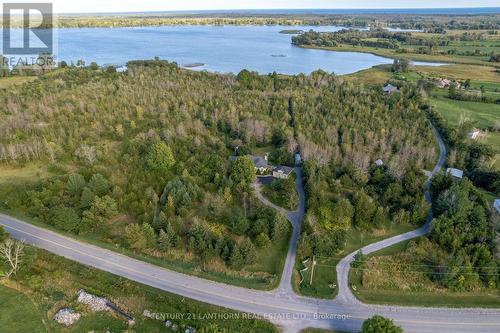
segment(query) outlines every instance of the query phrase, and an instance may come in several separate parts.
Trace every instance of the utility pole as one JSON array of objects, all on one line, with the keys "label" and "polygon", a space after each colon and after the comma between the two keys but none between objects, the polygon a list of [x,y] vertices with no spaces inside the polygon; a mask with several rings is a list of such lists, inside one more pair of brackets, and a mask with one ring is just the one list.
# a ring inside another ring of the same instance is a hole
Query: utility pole
[{"label": "utility pole", "polygon": [[317,262],[316,261],[316,257],[317,256],[313,255],[313,259],[311,272],[310,279],[310,285],[312,285],[314,270],[315,266]]}]

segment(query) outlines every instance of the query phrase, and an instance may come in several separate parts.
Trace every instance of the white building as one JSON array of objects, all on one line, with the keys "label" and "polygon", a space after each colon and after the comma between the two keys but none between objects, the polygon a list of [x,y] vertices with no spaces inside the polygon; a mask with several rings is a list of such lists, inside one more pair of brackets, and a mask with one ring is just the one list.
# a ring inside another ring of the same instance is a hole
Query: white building
[{"label": "white building", "polygon": [[474,140],[479,136],[480,132],[479,130],[475,129],[474,130],[468,133],[468,137],[473,140]]},{"label": "white building", "polygon": [[496,210],[497,214],[500,214],[500,199],[495,199],[493,206],[494,209]]},{"label": "white building", "polygon": [[273,169],[273,177],[279,179],[288,179],[294,170],[293,168],[285,166],[278,166]]},{"label": "white building", "polygon": [[451,175],[454,179],[459,180],[463,178],[463,171],[459,169],[453,168],[448,168],[446,171],[447,173]]},{"label": "white building", "polygon": [[378,166],[383,166],[384,164],[384,162],[380,159],[379,159],[375,161],[375,164]]}]

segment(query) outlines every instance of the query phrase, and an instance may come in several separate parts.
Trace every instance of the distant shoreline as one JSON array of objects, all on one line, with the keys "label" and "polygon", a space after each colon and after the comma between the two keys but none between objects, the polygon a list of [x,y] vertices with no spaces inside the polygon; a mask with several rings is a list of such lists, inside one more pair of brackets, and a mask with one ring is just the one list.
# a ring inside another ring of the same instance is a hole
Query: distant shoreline
[{"label": "distant shoreline", "polygon": [[456,8],[398,8],[346,9],[321,9],[317,8],[307,9],[229,9],[207,10],[177,10],[156,11],[134,12],[105,12],[73,13],[57,13],[58,16],[88,16],[111,15],[172,15],[176,16],[183,15],[198,15],[231,14],[242,14],[246,15],[251,14],[276,15],[321,15],[378,14],[411,14],[446,15],[463,15],[500,14],[500,7],[458,7]]}]

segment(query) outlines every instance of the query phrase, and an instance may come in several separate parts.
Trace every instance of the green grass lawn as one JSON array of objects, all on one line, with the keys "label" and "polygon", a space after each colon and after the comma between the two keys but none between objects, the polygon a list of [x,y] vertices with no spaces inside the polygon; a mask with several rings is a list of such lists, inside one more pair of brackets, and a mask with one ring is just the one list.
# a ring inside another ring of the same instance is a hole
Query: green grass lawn
[{"label": "green grass lawn", "polygon": [[382,86],[389,80],[391,76],[390,65],[378,65],[380,66],[375,66],[371,68],[359,71],[351,74],[346,75],[342,76],[356,84],[374,85],[378,85]]},{"label": "green grass lawn", "polygon": [[[286,257],[288,250],[291,233],[289,231],[288,235],[278,242],[272,241],[270,246],[266,248],[258,249],[257,252],[257,257],[258,259],[256,263],[250,266],[247,266],[245,269],[251,272],[268,272],[274,276],[273,280],[270,282],[270,286],[275,287],[279,284],[284,266]],[[269,255],[271,253],[274,255]]]},{"label": "green grass lawn", "polygon": [[[458,126],[461,122],[466,120],[473,121],[479,129],[486,129],[500,120],[500,104],[473,102],[452,100],[446,97],[447,92],[444,90],[436,90],[430,100],[432,106],[443,115],[446,120],[453,126]],[[483,132],[478,140],[491,146],[497,152],[495,157],[490,161],[490,166],[496,170],[500,170],[500,133],[490,132]]]},{"label": "green grass lawn", "polygon": [[[333,289],[329,286],[337,283],[336,266],[341,259],[347,255],[369,244],[400,234],[413,230],[416,227],[408,225],[391,225],[386,226],[385,232],[372,233],[362,232],[353,229],[348,232],[346,246],[344,250],[336,255],[331,257],[318,257],[312,280],[312,284],[310,284],[310,277],[311,267],[304,273],[304,282],[299,285],[300,277],[297,273],[294,279],[294,289],[300,294],[313,297],[328,299],[334,298],[338,292],[337,288]],[[297,271],[304,268],[301,261],[297,259],[296,268]]]},{"label": "green grass lawn", "polygon": [[[414,70],[428,77],[441,78],[445,78],[463,81],[470,78],[472,87],[479,88],[479,86],[483,84],[486,88],[490,86],[492,91],[496,88],[496,84],[500,81],[500,75],[496,70],[498,69],[490,66],[467,65],[458,64],[452,64],[444,66],[418,66],[414,67]],[[477,87],[475,84],[477,82]]]},{"label": "green grass lawn", "polygon": [[47,170],[47,166],[42,163],[29,163],[24,165],[18,166],[20,165],[13,166],[4,164],[0,165],[0,184],[5,183],[30,183],[35,182],[50,175],[49,171]]},{"label": "green grass lawn", "polygon": [[340,333],[342,332],[337,331],[322,329],[312,328],[308,328],[301,331],[299,332],[302,333]]},{"label": "green grass lawn", "polygon": [[486,133],[478,139],[479,141],[489,145],[493,147],[496,151],[496,155],[495,156],[490,163],[491,163],[491,167],[497,170],[500,170],[500,133],[496,132],[490,132]]},{"label": "green grass lawn", "polygon": [[445,117],[445,119],[453,125],[459,125],[462,120],[468,119],[477,123],[477,127],[484,128],[493,125],[494,121],[499,119],[500,111],[500,105],[496,104],[488,103],[472,102],[452,100],[445,97],[436,96],[430,99],[432,106]]},{"label": "green grass lawn", "polygon": [[14,76],[10,77],[0,78],[0,89],[8,89],[15,85],[21,85],[21,84],[35,80],[37,78],[34,76]]},{"label": "green grass lawn", "polygon": [[128,327],[128,323],[124,320],[120,318],[106,314],[100,313],[95,313],[93,314],[89,313],[84,316],[72,327],[71,332],[93,332],[97,331],[108,332],[122,332],[126,331]]},{"label": "green grass lawn", "polygon": [[11,333],[37,333],[48,332],[44,322],[43,316],[37,308],[29,298],[23,294],[13,289],[0,285],[0,331]]},{"label": "green grass lawn", "polygon": [[436,307],[477,307],[500,308],[500,295],[494,292],[458,293],[418,292],[387,290],[376,290],[363,288],[360,284],[360,278],[356,276],[355,272],[351,270],[349,280],[351,285],[355,285],[357,290],[353,292],[358,299],[365,303],[395,305],[413,306]]},{"label": "green grass lawn", "polygon": [[488,58],[484,57],[478,57],[454,55],[448,55],[432,54],[434,55],[411,53],[399,53],[394,49],[386,49],[382,48],[359,46],[344,45],[335,47],[300,46],[306,48],[319,49],[343,52],[358,52],[369,53],[385,57],[406,59],[414,61],[432,62],[455,63],[460,64],[483,65],[487,65],[495,67],[499,67],[500,65],[488,62]]}]

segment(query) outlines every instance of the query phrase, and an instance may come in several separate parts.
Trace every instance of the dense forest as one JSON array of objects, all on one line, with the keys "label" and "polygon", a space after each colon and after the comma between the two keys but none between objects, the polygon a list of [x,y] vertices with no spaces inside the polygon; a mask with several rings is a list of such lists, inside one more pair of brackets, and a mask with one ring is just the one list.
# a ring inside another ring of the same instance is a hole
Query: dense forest
[{"label": "dense forest", "polygon": [[[384,29],[356,30],[355,29],[344,29],[334,32],[317,32],[312,30],[292,37],[292,44],[300,46],[331,47],[335,47],[346,45],[357,47],[367,47],[396,50],[399,53],[415,53],[420,54],[435,55],[439,54],[444,55],[479,56],[488,57],[491,62],[497,62],[498,45],[495,40],[489,41],[492,32],[480,31],[482,32],[463,32],[455,34],[447,34],[443,33],[433,34],[417,34],[410,32],[391,31]],[[453,42],[472,42],[474,41],[481,41],[485,45],[477,44],[475,49],[459,47]]]},{"label": "dense forest", "polygon": [[430,235],[411,242],[403,252],[390,256],[373,257],[361,260],[355,270],[363,286],[371,289],[384,290],[382,289],[435,292],[451,291],[458,292],[475,292],[483,290],[500,290],[500,273],[499,260],[500,248],[496,234],[499,225],[498,216],[491,209],[491,204],[484,194],[467,179],[458,182],[453,180],[450,175],[443,172],[433,180],[431,190],[435,218],[432,223]]},{"label": "dense forest", "polygon": [[[421,224],[426,208],[421,193],[422,176],[418,169],[431,167],[437,158],[435,144],[424,113],[419,109],[420,98],[415,88],[404,88],[400,94],[385,96],[380,90],[355,86],[339,77],[320,71],[298,76],[260,75],[247,71],[234,75],[222,75],[179,69],[176,64],[154,60],[130,62],[126,72],[118,73],[112,68],[64,68],[39,77],[35,81],[8,92],[0,92],[0,160],[3,165],[18,168],[42,162],[48,166],[43,178],[33,183],[5,185],[0,191],[0,208],[23,212],[60,230],[92,237],[151,256],[200,263],[207,269],[244,275],[246,269],[256,262],[257,252],[287,238],[289,226],[283,216],[259,204],[249,186],[254,177],[245,158],[241,157],[231,164],[227,161],[235,147],[248,153],[269,148],[275,161],[288,162],[294,152],[300,151],[305,162],[309,212],[302,252],[320,251],[332,255],[342,246],[342,232],[355,227],[369,230],[382,227],[389,220],[399,223]],[[254,272],[263,279],[272,279],[267,272]],[[384,160],[384,166],[373,167],[376,159]],[[323,245],[337,238],[339,246]]]},{"label": "dense forest", "polygon": [[[416,29],[432,33],[442,33],[448,30],[500,30],[499,14],[453,15],[427,15],[405,14],[286,14],[239,13],[187,14],[158,13],[156,14],[125,14],[72,16],[58,15],[57,20],[58,28],[91,27],[119,27],[142,26],[181,25],[308,25],[332,25],[346,27],[379,27],[384,28],[388,27],[406,29]],[[23,23],[19,20],[14,19],[12,23],[19,26]]]}]

